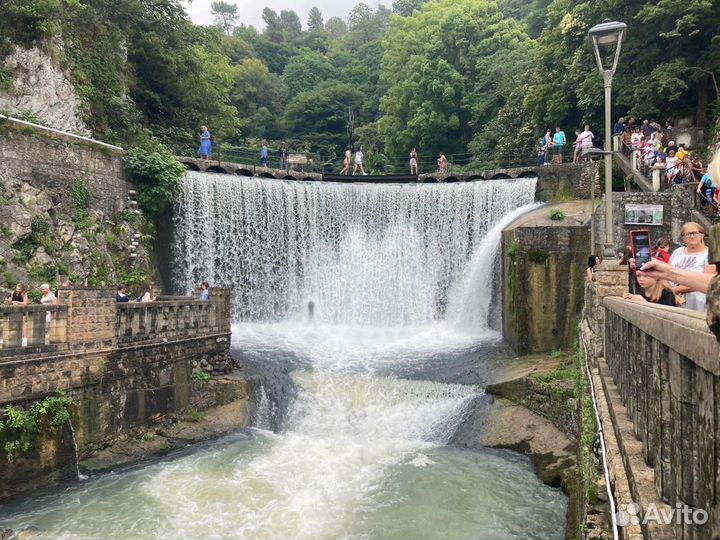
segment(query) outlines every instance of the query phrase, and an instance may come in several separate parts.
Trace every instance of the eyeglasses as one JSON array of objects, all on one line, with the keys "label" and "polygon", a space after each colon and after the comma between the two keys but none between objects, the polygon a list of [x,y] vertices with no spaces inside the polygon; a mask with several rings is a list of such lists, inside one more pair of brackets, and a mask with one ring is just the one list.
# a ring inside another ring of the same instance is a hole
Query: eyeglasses
[{"label": "eyeglasses", "polygon": [[689,232],[682,234],[682,237],[693,237],[698,235],[702,235],[706,234],[700,231],[692,231],[694,232]]}]

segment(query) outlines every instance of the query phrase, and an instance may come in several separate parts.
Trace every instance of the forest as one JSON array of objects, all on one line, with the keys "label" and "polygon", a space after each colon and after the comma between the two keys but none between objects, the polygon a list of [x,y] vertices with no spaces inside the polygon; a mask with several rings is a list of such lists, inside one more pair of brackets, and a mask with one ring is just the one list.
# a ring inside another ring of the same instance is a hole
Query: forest
[{"label": "forest", "polygon": [[[717,137],[720,114],[720,7],[715,0],[401,0],[373,9],[359,2],[345,18],[326,18],[314,7],[305,22],[293,11],[263,9],[264,29],[241,25],[237,5],[220,0],[212,3],[214,26],[194,26],[178,0],[4,0],[0,6],[0,59],[18,46],[64,44],[58,49],[82,101],[84,120],[96,138],[133,148],[157,140],[175,152],[194,154],[200,125],[208,125],[220,151],[237,160],[257,160],[262,140],[268,140],[272,158],[281,141],[287,141],[291,152],[310,154],[328,170],[339,170],[343,148],[362,146],[371,172],[405,171],[410,148],[417,147],[422,169],[433,168],[438,152],[444,152],[456,169],[531,163],[536,142],[545,130],[560,126],[569,134],[586,123],[602,136],[603,88],[588,41],[588,28],[606,19],[622,21],[629,25],[613,87],[613,116],[629,115],[662,123],[686,119],[705,130],[708,144]],[[0,67],[0,86],[12,84],[12,73]]]}]

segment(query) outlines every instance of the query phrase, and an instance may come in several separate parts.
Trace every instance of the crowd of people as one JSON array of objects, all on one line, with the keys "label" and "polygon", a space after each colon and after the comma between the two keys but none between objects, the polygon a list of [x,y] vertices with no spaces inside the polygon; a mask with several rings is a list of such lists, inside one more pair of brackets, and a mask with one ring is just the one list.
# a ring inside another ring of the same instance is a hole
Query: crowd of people
[{"label": "crowd of people", "polygon": [[[564,131],[558,126],[553,134],[551,130],[547,130],[544,136],[538,140],[537,149],[537,161],[538,165],[548,166],[552,164],[563,164],[563,153],[568,143],[567,138]],[[576,164],[580,163],[582,159],[589,159],[587,151],[593,147],[595,136],[589,125],[585,125],[583,130],[575,129],[575,139],[572,145],[573,149],[573,158],[572,163]]]},{"label": "crowd of people", "polygon": [[[344,175],[355,175],[359,173],[363,175],[368,175],[365,169],[365,156],[362,145],[353,153],[350,146],[346,146],[343,157],[343,167],[339,174]],[[201,159],[207,161],[213,155],[214,138],[206,126],[202,126],[199,135],[199,146],[197,152]],[[278,168],[285,170],[289,168],[289,152],[287,143],[281,142],[278,151]],[[410,153],[410,175],[416,175],[420,173],[420,162],[417,149],[413,148]],[[271,167],[267,140],[262,140],[259,164],[263,167]],[[447,173],[449,166],[448,160],[444,153],[440,151],[437,161],[437,173]]]},{"label": "crowd of people", "polygon": [[[681,307],[701,312],[706,310],[706,298],[705,289],[689,286],[685,278],[688,273],[707,274],[706,278],[700,278],[703,283],[708,282],[717,272],[715,265],[709,263],[709,251],[705,242],[706,230],[697,222],[686,222],[681,229],[681,245],[670,253],[670,239],[662,236],[653,246],[651,261],[638,267],[633,257],[631,245],[621,249],[616,254],[618,264],[628,266],[628,290],[623,296],[627,301],[656,303],[674,307]],[[590,255],[588,262],[588,267],[586,271],[586,281],[591,282],[595,279],[594,273],[601,262],[600,256]],[[691,276],[691,280],[698,280],[696,276]]]},{"label": "crowd of people", "polygon": [[632,116],[626,121],[622,116],[615,125],[613,133],[622,137],[622,148],[624,153],[628,154],[633,151],[640,151],[640,170],[649,176],[653,169],[662,170],[666,187],[686,183],[698,182],[706,172],[706,168],[698,156],[694,155],[682,144],[678,144],[672,139],[673,127],[669,122],[664,129],[657,123],[645,119],[639,126]]}]

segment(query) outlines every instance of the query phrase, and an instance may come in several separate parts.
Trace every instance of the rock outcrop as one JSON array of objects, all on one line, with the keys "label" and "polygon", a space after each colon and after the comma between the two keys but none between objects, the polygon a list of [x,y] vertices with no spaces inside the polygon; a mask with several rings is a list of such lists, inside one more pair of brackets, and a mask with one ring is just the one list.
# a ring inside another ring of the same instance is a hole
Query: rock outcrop
[{"label": "rock outcrop", "polygon": [[8,89],[0,89],[0,110],[12,116],[25,117],[29,120],[38,120],[46,126],[83,135],[90,135],[88,130],[81,118],[82,103],[66,71],[60,64],[60,60],[64,55],[64,49],[60,40],[53,40],[43,46],[26,49],[17,46],[13,52],[5,58],[0,66],[12,74],[12,86]]}]

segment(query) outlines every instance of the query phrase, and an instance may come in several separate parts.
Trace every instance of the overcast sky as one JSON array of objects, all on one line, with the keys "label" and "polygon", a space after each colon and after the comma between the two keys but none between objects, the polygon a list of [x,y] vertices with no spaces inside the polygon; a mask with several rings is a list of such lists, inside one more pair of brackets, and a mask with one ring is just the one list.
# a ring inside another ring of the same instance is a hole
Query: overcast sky
[{"label": "overcast sky", "polygon": [[[332,17],[339,17],[345,20],[352,8],[362,0],[225,0],[238,6],[239,20],[238,24],[242,23],[254,26],[259,30],[263,30],[265,25],[262,20],[262,10],[268,6],[279,14],[281,10],[293,10],[298,14],[304,30],[306,29],[308,13],[313,6],[317,6],[320,10],[325,21]],[[201,25],[208,25],[213,23],[211,8],[212,0],[192,0],[191,4],[185,1],[187,12],[194,23]],[[378,0],[364,0],[373,10],[382,2]],[[392,4],[392,0],[385,0],[384,4],[389,8]]]}]

